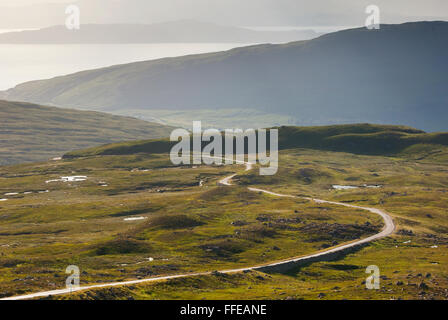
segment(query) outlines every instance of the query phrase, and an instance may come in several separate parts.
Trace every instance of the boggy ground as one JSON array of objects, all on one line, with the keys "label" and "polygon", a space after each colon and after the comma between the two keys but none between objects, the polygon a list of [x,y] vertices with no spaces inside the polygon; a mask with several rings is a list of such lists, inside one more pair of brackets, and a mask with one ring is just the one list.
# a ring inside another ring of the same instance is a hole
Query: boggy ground
[{"label": "boggy ground", "polygon": [[[286,274],[266,274],[255,271],[228,275],[218,274],[170,280],[155,283],[87,291],[59,297],[63,299],[281,299],[448,299],[448,272],[446,267],[448,263],[448,163],[446,148],[430,153],[422,152],[421,147],[396,157],[366,156],[345,153],[295,149],[281,151],[279,173],[271,177],[260,177],[255,172],[242,172],[234,179],[234,183],[244,187],[249,185],[274,191],[302,196],[308,196],[385,209],[393,216],[397,229],[393,236],[372,243],[335,261],[314,263],[292,270]],[[365,285],[366,269],[370,265],[379,266],[381,278],[379,290],[368,290]],[[334,219],[337,208],[325,208],[319,208],[321,218]],[[361,187],[356,189],[336,190],[331,185],[348,185]],[[297,208],[295,214],[305,220],[310,211]],[[325,230],[324,226],[328,221],[308,222],[307,229],[316,222]],[[272,203],[286,200],[267,196]],[[306,236],[306,228],[300,228],[301,236]],[[276,217],[281,212],[271,211]],[[366,188],[364,184],[379,188]],[[365,217],[364,211],[358,218]]]},{"label": "boggy ground", "polygon": [[[244,167],[195,166],[173,167],[167,155],[138,154],[118,156],[101,156],[72,160],[65,160],[5,167],[0,167],[0,198],[7,200],[0,203],[0,296],[4,297],[65,287],[65,267],[76,264],[81,270],[81,285],[143,278],[152,276],[227,269],[255,265],[310,253],[338,244],[377,233],[383,226],[380,217],[364,211],[331,205],[323,205],[300,199],[280,198],[248,191],[244,186],[219,187],[216,182],[223,177],[236,172],[244,176]],[[80,181],[54,181],[63,176],[78,176]],[[151,294],[125,293],[138,298],[151,298]],[[164,292],[152,297],[168,297]],[[107,297],[122,298],[121,293]],[[102,294],[100,289],[94,296],[100,298]],[[133,289],[117,288],[119,292]],[[179,286],[179,298],[183,294]]]}]

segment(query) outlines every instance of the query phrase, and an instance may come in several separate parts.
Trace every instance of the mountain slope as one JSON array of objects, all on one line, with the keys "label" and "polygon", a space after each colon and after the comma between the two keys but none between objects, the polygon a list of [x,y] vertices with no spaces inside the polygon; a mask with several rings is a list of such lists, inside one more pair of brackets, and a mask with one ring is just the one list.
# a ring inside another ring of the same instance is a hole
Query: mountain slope
[{"label": "mountain slope", "polygon": [[80,30],[72,31],[61,25],[41,29],[0,34],[0,43],[19,44],[56,44],[79,43],[193,43],[213,42],[211,43],[249,43],[272,42],[284,42],[309,39],[319,36],[313,30],[275,32],[263,31],[256,31],[240,27],[222,26],[211,23],[201,22],[190,20],[177,21],[146,25],[147,24],[83,24]]},{"label": "mountain slope", "polygon": [[448,111],[448,65],[445,60],[448,55],[448,22],[419,22],[399,25],[382,25],[380,30],[352,29],[325,35],[313,40],[297,42],[281,45],[262,45],[235,49],[223,52],[141,62],[82,72],[52,79],[25,83],[3,93],[4,98],[68,106],[82,106],[96,110],[157,109],[186,110],[207,109],[257,109],[295,117],[297,124],[304,125],[363,122],[404,124],[430,131],[441,131],[447,129]]},{"label": "mountain slope", "polygon": [[22,162],[47,160],[50,158],[60,156],[64,153],[74,149],[90,147],[107,143],[127,140],[160,138],[168,136],[173,128],[128,117],[115,116],[102,113],[47,107],[25,103],[4,101],[0,100],[0,165]]}]

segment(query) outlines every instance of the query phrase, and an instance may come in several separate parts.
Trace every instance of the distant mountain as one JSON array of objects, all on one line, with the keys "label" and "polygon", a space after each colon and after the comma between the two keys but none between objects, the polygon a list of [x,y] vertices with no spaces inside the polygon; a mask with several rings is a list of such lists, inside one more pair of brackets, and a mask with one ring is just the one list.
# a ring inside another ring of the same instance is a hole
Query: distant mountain
[{"label": "distant mountain", "polygon": [[[157,23],[172,20],[191,19],[212,21],[223,25],[278,26],[289,26],[299,22],[303,25],[322,25],[326,26],[357,25],[365,20],[363,13],[366,4],[355,1],[339,5],[335,12],[336,6],[325,6],[320,2],[305,4],[301,1],[295,0],[228,0],[222,1],[196,0],[170,0],[166,1],[156,0],[17,0],[1,0],[0,5],[0,28],[9,29],[48,27],[54,25],[63,24],[66,17],[65,12],[66,7],[73,4],[78,5],[81,11],[81,22],[86,24],[95,23],[105,24],[118,23]],[[418,11],[424,4],[412,6],[413,11],[428,15]],[[388,17],[395,20],[403,17],[391,16],[389,11]],[[440,9],[438,16],[443,16],[446,11]],[[16,2],[15,6],[8,3]],[[426,7],[433,7],[427,4]]]},{"label": "distant mountain", "polygon": [[65,152],[75,149],[91,147],[113,142],[140,139],[150,139],[168,137],[173,128],[128,117],[115,116],[104,113],[47,107],[25,103],[4,101],[0,100],[0,165],[34,161],[43,161],[55,157],[62,156]]},{"label": "distant mountain", "polygon": [[79,43],[201,43],[256,43],[275,42],[279,43],[316,38],[319,34],[311,30],[295,31],[256,31],[244,28],[218,25],[211,23],[200,22],[191,20],[178,21],[146,25],[142,24],[82,24],[80,30],[69,30],[63,25],[41,29],[0,34],[0,43],[17,44],[56,44]]},{"label": "distant mountain", "polygon": [[[3,93],[4,98],[57,105],[87,108],[113,112],[118,111],[164,109],[187,111],[202,109],[207,110],[250,109],[294,117],[297,124],[304,125],[369,122],[373,123],[404,124],[430,131],[448,130],[448,22],[418,22],[398,25],[382,25],[380,30],[354,29],[328,34],[312,40],[279,45],[262,45],[239,48],[224,52],[140,62],[81,72],[48,80],[34,81],[22,84]],[[252,120],[248,117],[246,121],[250,125]]]}]

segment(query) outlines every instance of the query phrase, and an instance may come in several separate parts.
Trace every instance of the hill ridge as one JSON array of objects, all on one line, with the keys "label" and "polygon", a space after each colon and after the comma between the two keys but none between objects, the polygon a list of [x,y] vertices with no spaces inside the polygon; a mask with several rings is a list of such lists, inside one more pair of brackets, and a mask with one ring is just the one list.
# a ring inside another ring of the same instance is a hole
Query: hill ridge
[{"label": "hill ridge", "polygon": [[[393,156],[398,155],[412,147],[429,146],[431,150],[440,147],[448,147],[448,133],[429,133],[406,126],[379,125],[363,123],[365,124],[340,125],[309,127],[286,126],[278,127],[279,133],[279,150],[299,148],[343,152],[364,155],[374,155]],[[63,158],[74,158],[107,155],[125,155],[143,153],[169,153],[171,149],[177,142],[172,142],[167,139],[154,139],[111,144],[98,147],[74,151],[65,154]]]},{"label": "hill ridge", "polygon": [[60,156],[71,150],[102,145],[106,143],[147,138],[159,138],[168,136],[174,128],[133,118],[108,114],[95,111],[84,111],[72,109],[65,109],[21,102],[15,102],[0,100],[0,133],[1,137],[0,148],[0,165],[34,161],[41,161]]}]

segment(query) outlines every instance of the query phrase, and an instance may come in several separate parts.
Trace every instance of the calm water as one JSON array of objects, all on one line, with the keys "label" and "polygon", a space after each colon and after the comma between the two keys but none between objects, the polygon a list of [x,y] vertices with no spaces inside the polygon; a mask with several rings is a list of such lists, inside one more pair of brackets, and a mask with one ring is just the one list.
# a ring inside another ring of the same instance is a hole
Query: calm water
[{"label": "calm water", "polygon": [[34,30],[38,30],[34,28],[29,28],[27,29],[0,29],[0,35],[1,33],[16,32],[21,31]]},{"label": "calm water", "polygon": [[295,31],[312,30],[318,33],[327,33],[334,32],[342,30],[355,28],[359,28],[361,26],[273,26],[269,27],[255,26],[246,26],[246,28],[257,31]]},{"label": "calm water", "polygon": [[84,70],[138,61],[203,53],[221,51],[243,46],[245,44],[223,43],[191,43],[185,44],[177,43],[161,44],[84,44],[62,45],[18,45],[0,44],[0,90],[4,90],[26,81],[49,78]]}]

